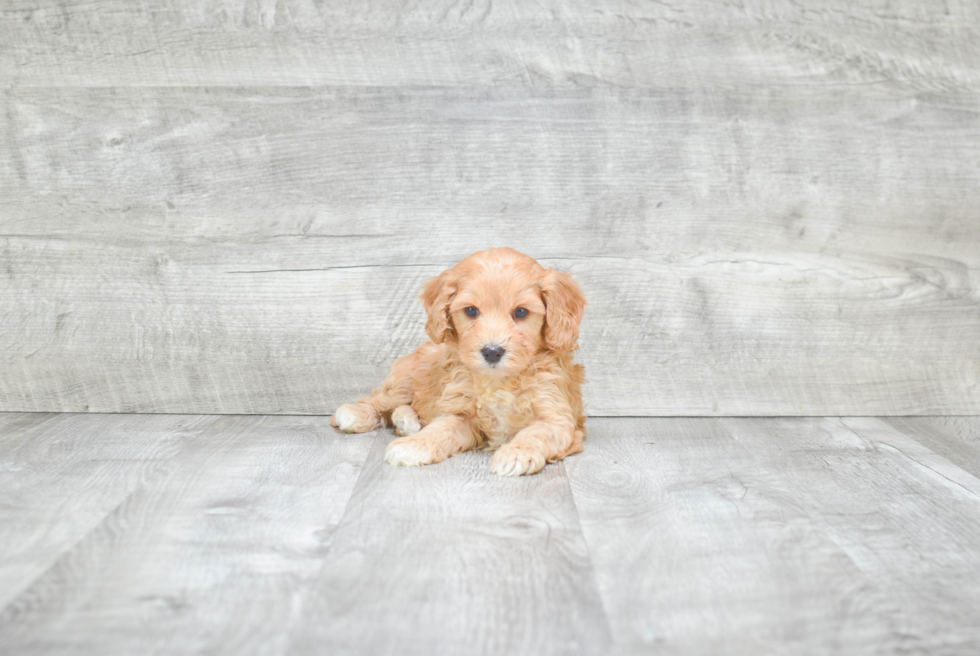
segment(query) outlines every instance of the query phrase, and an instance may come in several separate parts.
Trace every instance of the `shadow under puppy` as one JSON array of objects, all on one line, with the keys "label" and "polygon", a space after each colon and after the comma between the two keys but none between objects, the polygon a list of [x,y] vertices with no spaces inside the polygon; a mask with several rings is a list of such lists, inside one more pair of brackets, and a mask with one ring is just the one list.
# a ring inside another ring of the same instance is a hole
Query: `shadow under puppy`
[{"label": "shadow under puppy", "polygon": [[385,460],[393,466],[413,466],[436,463],[458,453],[475,448],[495,450],[490,471],[500,475],[534,474],[550,463],[582,450],[586,432],[580,388],[584,380],[584,366],[573,363],[580,323],[587,303],[580,288],[570,275],[541,267],[534,259],[507,247],[477,252],[425,283],[420,297],[428,314],[426,331],[430,339],[412,353],[397,360],[382,386],[356,403],[339,406],[330,422],[344,432],[362,433],[390,424],[401,437],[388,444]]}]

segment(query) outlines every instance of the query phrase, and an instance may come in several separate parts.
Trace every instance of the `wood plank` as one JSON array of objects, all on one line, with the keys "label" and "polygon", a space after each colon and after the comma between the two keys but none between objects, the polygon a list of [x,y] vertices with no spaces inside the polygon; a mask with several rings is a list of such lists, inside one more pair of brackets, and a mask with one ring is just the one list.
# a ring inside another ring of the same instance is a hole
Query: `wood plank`
[{"label": "wood plank", "polygon": [[[891,85],[823,88],[805,85],[756,89],[665,90],[601,89],[246,89],[4,89],[0,137],[11,153],[0,161],[2,236],[72,236],[117,243],[176,239],[250,241],[259,238],[326,240],[319,256],[336,258],[338,265],[372,264],[473,252],[473,245],[519,239],[537,251],[569,256],[686,252],[698,247],[706,255],[774,248],[783,251],[913,253],[976,257],[975,189],[980,182],[980,127],[976,119],[980,91],[923,94]],[[341,240],[374,238],[345,249]],[[420,234],[429,249],[418,252]]]},{"label": "wood plank", "polygon": [[980,481],[877,420],[798,419],[593,419],[585,453],[568,460],[569,478],[619,653],[648,653],[652,649],[672,653],[975,653],[979,646],[980,556],[973,547],[980,538]]},{"label": "wood plank", "polygon": [[976,93],[918,93],[888,85],[845,87],[777,86],[767,90],[481,89],[6,89],[0,136],[14,155],[0,162],[0,186],[12,190],[0,199],[0,298],[8,310],[0,319],[0,409],[13,410],[263,413],[327,413],[379,383],[391,362],[424,340],[416,294],[422,280],[481,247],[511,245],[579,277],[591,302],[583,328],[582,356],[591,384],[585,391],[593,415],[980,414],[980,224],[976,220],[980,141]]},{"label": "wood plank", "polygon": [[894,417],[882,419],[885,423],[918,442],[954,464],[976,476],[980,476],[980,417]]},{"label": "wood plank", "polygon": [[42,424],[58,419],[64,419],[65,415],[57,413],[34,413],[0,412],[0,448],[13,449],[22,443],[25,435],[35,431]]},{"label": "wood plank", "polygon": [[7,605],[120,506],[133,491],[155,479],[184,444],[207,427],[213,419],[205,417],[114,415],[43,415],[10,413],[0,415],[0,527],[0,609]]},{"label": "wood plank", "polygon": [[371,443],[370,438],[339,435],[325,418],[269,417],[224,417],[187,443],[157,480],[147,482],[5,609],[0,619],[0,640],[6,653],[56,654],[189,653],[266,654],[284,652],[289,627],[299,615],[303,588],[316,577]]},{"label": "wood plank", "polygon": [[563,86],[758,87],[797,82],[872,82],[898,80],[924,90],[979,84],[977,34],[980,14],[975,3],[908,0],[886,3],[831,0],[797,3],[788,0],[710,1],[635,3],[628,0],[591,0],[586,2],[490,0],[411,3],[400,0],[353,3],[318,3],[311,0],[214,0],[203,4],[192,0],[107,0],[97,3],[55,0],[7,0],[0,15],[0,77],[13,86],[213,86],[220,85],[493,86],[506,85]]},{"label": "wood plank", "polygon": [[303,620],[289,646],[300,653],[441,654],[608,654],[610,638],[563,465],[549,465],[538,476],[506,479],[489,474],[490,454],[469,452],[434,466],[419,468],[394,468],[383,463],[384,448],[393,436],[387,430],[379,434],[340,526],[334,534],[330,556],[303,604]]},{"label": "wood plank", "polygon": [[[149,255],[141,247],[111,248],[40,245],[21,254],[15,263],[24,269],[47,268],[50,278],[25,277],[13,282],[11,326],[4,348],[17,356],[3,364],[0,392],[3,407],[17,410],[325,413],[378,385],[394,358],[409,352],[424,340],[424,313],[414,298],[424,278],[440,271],[440,266],[338,268],[245,275],[230,273],[253,265],[266,254],[251,248],[193,248],[161,244]],[[582,360],[591,382],[585,392],[590,414],[819,414],[842,411],[894,414],[979,411],[975,394],[978,376],[977,333],[980,311],[970,292],[938,287],[919,276],[927,268],[936,279],[956,279],[958,267],[940,268],[915,260],[886,261],[869,255],[865,262],[819,257],[786,259],[780,264],[698,258],[663,266],[608,258],[543,260],[575,273],[592,302],[582,327]],[[167,267],[144,275],[162,251]]]}]

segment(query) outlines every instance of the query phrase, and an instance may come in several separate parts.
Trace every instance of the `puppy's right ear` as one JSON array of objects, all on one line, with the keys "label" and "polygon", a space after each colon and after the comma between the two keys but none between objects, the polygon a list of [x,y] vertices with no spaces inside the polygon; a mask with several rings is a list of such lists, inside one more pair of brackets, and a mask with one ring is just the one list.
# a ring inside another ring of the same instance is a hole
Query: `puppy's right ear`
[{"label": "puppy's right ear", "polygon": [[450,319],[449,305],[456,292],[457,277],[453,269],[449,269],[436,276],[431,278],[426,281],[419,296],[428,315],[425,327],[427,333],[434,343],[443,343]]},{"label": "puppy's right ear", "polygon": [[544,333],[546,346],[553,351],[572,351],[578,348],[577,344],[579,329],[587,303],[581,288],[571,275],[548,268],[541,281],[542,294],[546,310]]}]

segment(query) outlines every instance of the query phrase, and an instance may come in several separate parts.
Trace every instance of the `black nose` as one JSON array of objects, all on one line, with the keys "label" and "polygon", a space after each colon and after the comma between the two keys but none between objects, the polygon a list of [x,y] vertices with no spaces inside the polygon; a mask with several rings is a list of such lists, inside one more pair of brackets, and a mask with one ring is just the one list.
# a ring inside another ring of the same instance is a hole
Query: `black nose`
[{"label": "black nose", "polygon": [[505,353],[505,349],[501,346],[487,345],[480,351],[485,361],[490,364],[495,364],[502,358]]}]

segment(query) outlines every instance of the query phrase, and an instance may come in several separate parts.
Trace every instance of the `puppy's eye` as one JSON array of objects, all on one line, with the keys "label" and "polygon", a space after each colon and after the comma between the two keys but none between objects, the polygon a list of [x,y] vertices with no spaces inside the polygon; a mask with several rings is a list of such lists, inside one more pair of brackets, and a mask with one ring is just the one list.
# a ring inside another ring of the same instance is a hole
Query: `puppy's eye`
[{"label": "puppy's eye", "polygon": [[526,308],[520,307],[513,312],[513,316],[517,319],[523,319],[528,316],[529,312]]},{"label": "puppy's eye", "polygon": [[464,309],[465,314],[470,318],[474,318],[478,316],[480,312],[477,308],[473,306],[469,306]]}]

